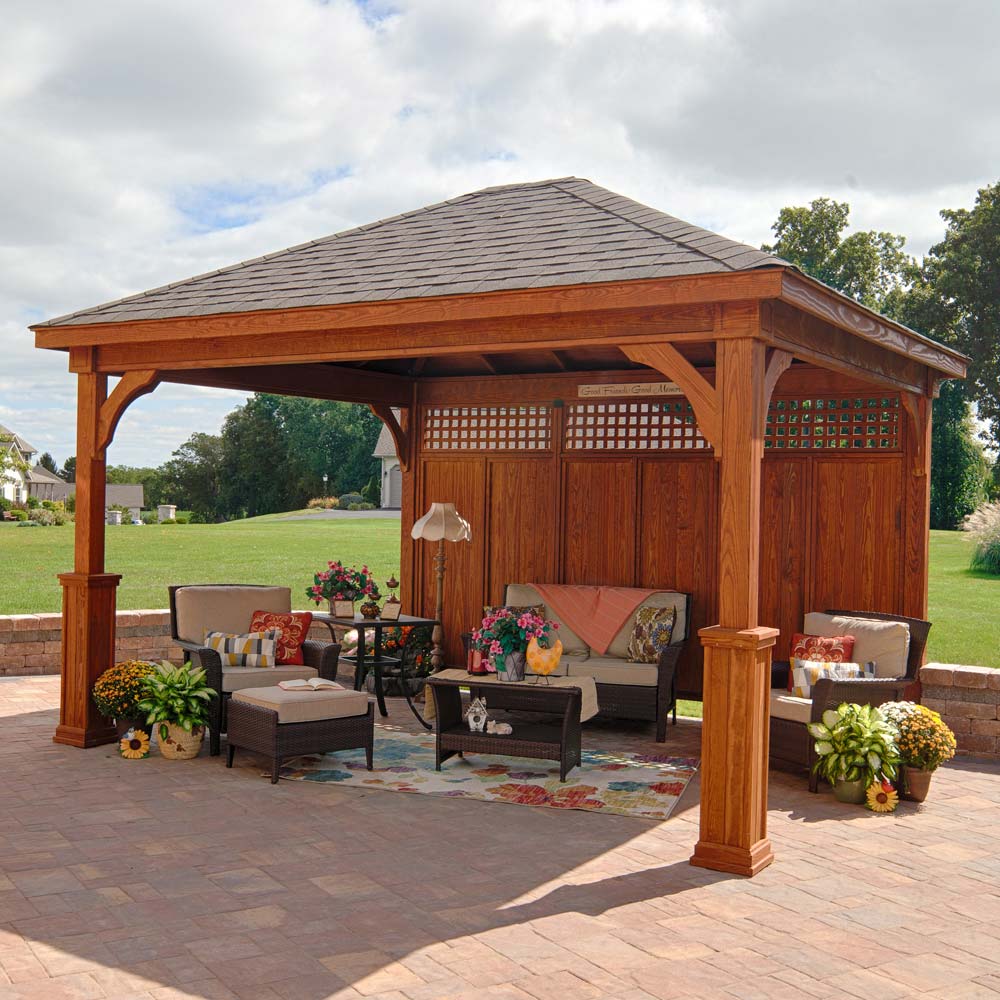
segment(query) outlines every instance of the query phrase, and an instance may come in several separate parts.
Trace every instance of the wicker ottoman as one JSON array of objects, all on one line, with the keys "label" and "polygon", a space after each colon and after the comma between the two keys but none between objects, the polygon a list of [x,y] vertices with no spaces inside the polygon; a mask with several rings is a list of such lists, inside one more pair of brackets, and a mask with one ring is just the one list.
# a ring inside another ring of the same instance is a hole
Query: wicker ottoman
[{"label": "wicker ottoman", "polygon": [[373,767],[374,712],[366,694],[350,690],[320,691],[288,691],[276,686],[238,690],[233,693],[228,710],[228,748],[227,767],[232,768],[236,748],[252,751],[271,759],[271,784],[277,783],[281,761],[298,755],[365,748],[368,771]]}]

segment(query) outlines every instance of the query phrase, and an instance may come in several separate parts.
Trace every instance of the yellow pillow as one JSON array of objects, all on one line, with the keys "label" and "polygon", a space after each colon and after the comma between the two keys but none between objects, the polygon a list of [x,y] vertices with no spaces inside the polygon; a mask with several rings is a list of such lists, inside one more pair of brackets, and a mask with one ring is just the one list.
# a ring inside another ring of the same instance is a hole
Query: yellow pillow
[{"label": "yellow pillow", "polygon": [[272,667],[276,666],[277,648],[281,630],[274,630],[241,634],[233,634],[206,630],[204,642],[206,647],[216,650],[219,654],[223,666]]}]

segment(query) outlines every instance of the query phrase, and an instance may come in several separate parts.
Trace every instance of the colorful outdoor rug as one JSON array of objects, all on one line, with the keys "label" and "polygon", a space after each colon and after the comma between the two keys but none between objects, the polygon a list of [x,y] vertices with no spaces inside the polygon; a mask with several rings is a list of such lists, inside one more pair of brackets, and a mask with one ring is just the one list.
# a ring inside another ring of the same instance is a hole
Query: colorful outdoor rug
[{"label": "colorful outdoor rug", "polygon": [[333,782],[349,786],[512,803],[563,809],[576,809],[657,820],[666,820],[699,765],[699,759],[583,750],[583,765],[572,770],[564,784],[559,781],[558,766],[546,761],[497,756],[453,757],[443,764],[441,773],[434,770],[434,738],[398,733],[385,737],[376,731],[373,772],[366,771],[363,750],[300,757],[281,770],[281,777],[293,780]]}]

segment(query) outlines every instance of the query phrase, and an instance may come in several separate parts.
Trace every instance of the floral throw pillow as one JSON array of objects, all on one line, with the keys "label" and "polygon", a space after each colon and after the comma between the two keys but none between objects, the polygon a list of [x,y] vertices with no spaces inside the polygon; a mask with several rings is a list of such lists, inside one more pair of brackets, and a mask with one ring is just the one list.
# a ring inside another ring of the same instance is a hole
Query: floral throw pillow
[{"label": "floral throw pillow", "polygon": [[[856,638],[849,635],[829,637],[795,633],[792,637],[789,659],[792,663],[797,660],[831,663],[851,662]],[[792,669],[789,668],[787,688],[791,693],[793,686]]]},{"label": "floral throw pillow", "polygon": [[661,653],[670,644],[676,617],[676,609],[672,607],[663,608],[641,607],[636,613],[633,631],[628,643],[627,650],[629,662],[650,663],[657,663]]},{"label": "floral throw pillow", "polygon": [[875,678],[875,661],[862,664],[851,662],[822,662],[809,660],[793,659],[790,672],[793,679],[793,685],[790,692],[793,697],[808,699],[812,697],[811,690],[819,680],[824,678],[843,679]]},{"label": "floral throw pillow", "polygon": [[280,633],[277,649],[277,664],[282,665],[303,665],[302,645],[308,635],[312,622],[312,612],[275,613],[258,610],[253,613],[250,624],[250,632],[258,632],[278,629]]}]

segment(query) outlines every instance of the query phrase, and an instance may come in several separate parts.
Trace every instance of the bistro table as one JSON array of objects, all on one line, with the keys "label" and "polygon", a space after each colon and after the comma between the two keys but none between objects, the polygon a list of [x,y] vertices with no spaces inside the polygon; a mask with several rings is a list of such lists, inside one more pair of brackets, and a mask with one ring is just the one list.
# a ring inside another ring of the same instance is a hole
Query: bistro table
[{"label": "bistro table", "polygon": [[[377,705],[382,718],[388,716],[383,687],[383,666],[400,667],[400,685],[410,710],[425,728],[431,728],[423,718],[422,713],[414,706],[405,674],[404,657],[387,656],[382,649],[382,629],[397,627],[425,627],[432,628],[438,624],[438,620],[405,615],[400,615],[398,619],[366,618],[357,615],[353,617],[340,617],[325,613],[313,613],[313,621],[327,626],[336,643],[335,627],[358,630],[357,651],[355,655],[341,656],[344,660],[355,663],[354,689],[360,691],[364,683],[368,666],[372,667]],[[374,631],[373,653],[371,657],[366,656],[366,635],[368,631]]]}]

